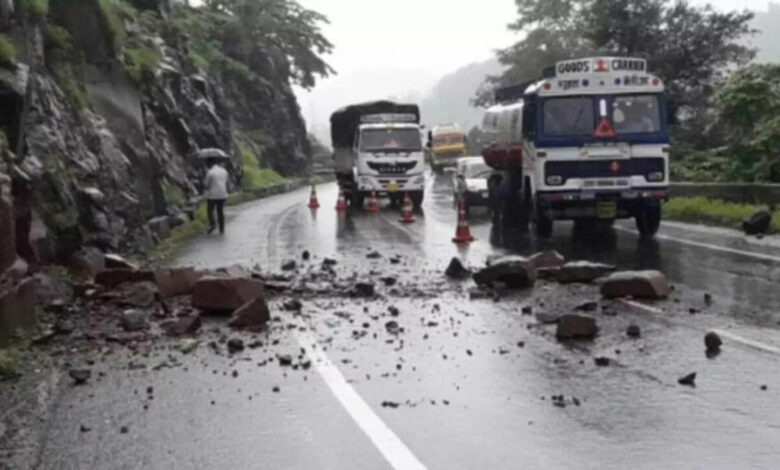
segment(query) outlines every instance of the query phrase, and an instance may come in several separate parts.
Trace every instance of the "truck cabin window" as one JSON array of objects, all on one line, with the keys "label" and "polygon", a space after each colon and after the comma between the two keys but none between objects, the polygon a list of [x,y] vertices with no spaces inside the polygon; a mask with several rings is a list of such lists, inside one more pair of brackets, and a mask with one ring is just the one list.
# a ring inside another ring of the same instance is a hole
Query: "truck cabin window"
[{"label": "truck cabin window", "polygon": [[544,134],[548,136],[579,136],[592,135],[595,127],[594,118],[594,111],[592,98],[584,97],[569,97],[565,98],[552,98],[545,101],[543,107],[543,126]]},{"label": "truck cabin window", "polygon": [[612,121],[617,134],[654,133],[661,131],[661,115],[658,97],[650,95],[630,96],[618,96],[613,99],[612,106]]},{"label": "truck cabin window", "polygon": [[414,152],[421,151],[422,147],[420,135],[417,129],[369,129],[362,132],[360,147],[360,151],[367,152],[375,151],[388,152],[401,152],[399,151]]}]

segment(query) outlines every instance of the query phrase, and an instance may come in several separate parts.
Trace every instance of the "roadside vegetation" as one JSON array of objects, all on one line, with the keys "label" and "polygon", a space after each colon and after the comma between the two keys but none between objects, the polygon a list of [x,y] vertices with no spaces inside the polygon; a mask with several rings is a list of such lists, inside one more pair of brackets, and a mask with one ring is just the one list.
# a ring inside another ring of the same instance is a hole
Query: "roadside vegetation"
[{"label": "roadside vegetation", "polygon": [[[696,223],[740,229],[744,220],[748,218],[758,209],[766,209],[765,206],[731,202],[701,197],[681,197],[670,199],[663,207],[664,218],[692,223]],[[770,227],[770,233],[780,233],[780,213],[774,213]]]},{"label": "roadside vegetation", "polygon": [[16,49],[5,34],[0,33],[0,66],[12,66],[16,59]]}]

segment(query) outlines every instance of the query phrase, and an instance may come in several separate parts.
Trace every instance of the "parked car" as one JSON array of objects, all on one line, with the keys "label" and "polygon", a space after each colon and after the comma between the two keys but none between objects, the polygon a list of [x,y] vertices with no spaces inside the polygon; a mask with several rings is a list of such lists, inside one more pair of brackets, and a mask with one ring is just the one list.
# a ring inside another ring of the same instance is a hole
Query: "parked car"
[{"label": "parked car", "polygon": [[493,171],[485,164],[483,157],[464,157],[459,159],[456,165],[456,171],[454,175],[453,188],[454,198],[457,203],[458,196],[462,194],[465,199],[467,206],[488,205],[489,201],[488,196],[488,179]]}]

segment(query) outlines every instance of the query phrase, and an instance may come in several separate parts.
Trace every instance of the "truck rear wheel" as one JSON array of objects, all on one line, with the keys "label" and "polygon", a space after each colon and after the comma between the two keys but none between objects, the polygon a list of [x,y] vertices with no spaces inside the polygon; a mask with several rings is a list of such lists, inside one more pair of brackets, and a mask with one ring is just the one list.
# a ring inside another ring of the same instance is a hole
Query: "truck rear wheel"
[{"label": "truck rear wheel", "polygon": [[646,206],[641,209],[635,218],[637,228],[642,238],[649,238],[654,236],[657,232],[660,226],[661,218],[661,206]]}]

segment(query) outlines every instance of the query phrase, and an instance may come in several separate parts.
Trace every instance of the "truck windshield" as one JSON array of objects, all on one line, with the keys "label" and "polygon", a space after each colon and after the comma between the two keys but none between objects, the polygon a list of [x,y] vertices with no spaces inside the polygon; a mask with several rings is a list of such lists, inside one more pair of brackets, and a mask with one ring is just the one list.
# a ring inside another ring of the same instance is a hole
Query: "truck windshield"
[{"label": "truck windshield", "polygon": [[659,101],[657,96],[649,95],[627,95],[614,97],[612,103],[612,121],[617,135],[624,134],[653,133],[661,131],[661,117]]},{"label": "truck windshield", "polygon": [[546,100],[543,107],[543,126],[544,134],[548,136],[588,136],[593,134],[594,130],[594,112],[593,99],[590,97],[564,97],[562,98],[554,98]]},{"label": "truck windshield", "polygon": [[446,134],[442,135],[434,136],[434,145],[437,146],[455,145],[464,143],[464,139],[463,135],[459,134]]},{"label": "truck windshield", "polygon": [[362,132],[360,146],[360,151],[407,151],[411,152],[418,151],[422,149],[420,134],[417,129],[367,129]]}]

